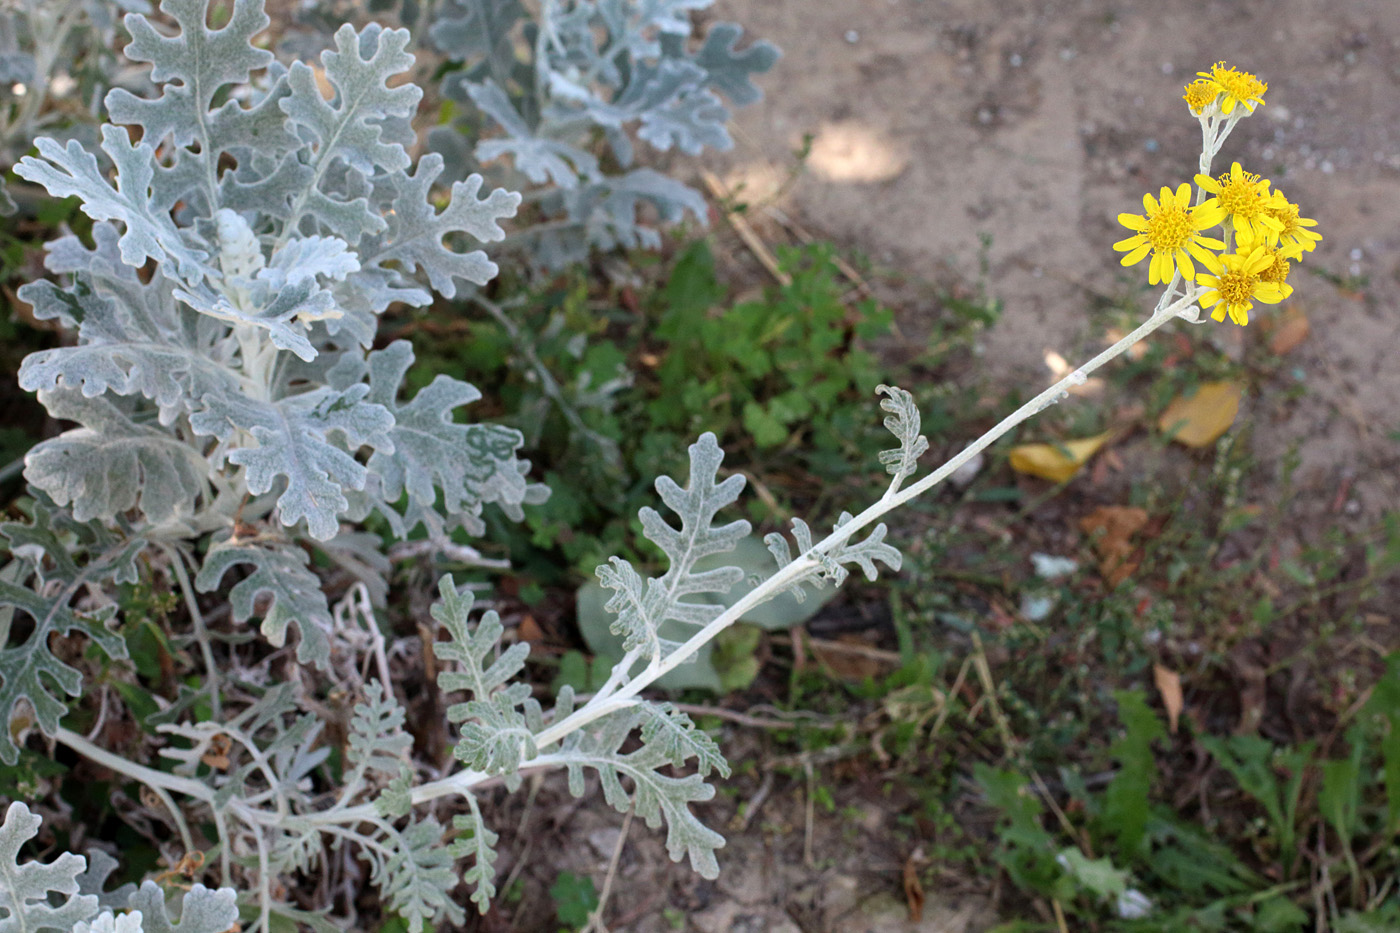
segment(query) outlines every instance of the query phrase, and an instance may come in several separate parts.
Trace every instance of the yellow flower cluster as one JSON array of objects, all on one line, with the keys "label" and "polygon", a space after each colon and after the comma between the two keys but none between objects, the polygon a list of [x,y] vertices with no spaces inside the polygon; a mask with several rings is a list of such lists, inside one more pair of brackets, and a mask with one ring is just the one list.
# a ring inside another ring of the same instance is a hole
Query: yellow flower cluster
[{"label": "yellow flower cluster", "polygon": [[[1184,279],[1207,288],[1199,300],[1218,322],[1226,318],[1244,326],[1255,301],[1272,304],[1288,298],[1293,290],[1287,281],[1291,262],[1298,261],[1323,238],[1311,229],[1318,222],[1302,217],[1298,205],[1292,203],[1266,179],[1245,171],[1237,161],[1228,172],[1215,178],[1202,174],[1194,176],[1198,191],[1192,204],[1192,186],[1183,182],[1175,191],[1163,186],[1158,197],[1143,195],[1144,214],[1121,213],[1117,219],[1134,234],[1114,244],[1114,250],[1126,253],[1121,264],[1128,267],[1151,255],[1148,273],[1149,284],[1170,283],[1179,271]],[[1221,61],[1186,88],[1186,103],[1198,115],[1215,106],[1226,116],[1243,107],[1245,116],[1261,103],[1267,86],[1252,74],[1229,68]],[[1219,227],[1220,238],[1205,234]]]},{"label": "yellow flower cluster", "polygon": [[1200,115],[1209,107],[1218,102],[1222,114],[1230,117],[1238,106],[1251,115],[1256,104],[1261,105],[1268,86],[1254,75],[1228,66],[1222,61],[1214,64],[1209,72],[1198,72],[1198,80],[1186,86],[1184,98],[1193,113]]}]

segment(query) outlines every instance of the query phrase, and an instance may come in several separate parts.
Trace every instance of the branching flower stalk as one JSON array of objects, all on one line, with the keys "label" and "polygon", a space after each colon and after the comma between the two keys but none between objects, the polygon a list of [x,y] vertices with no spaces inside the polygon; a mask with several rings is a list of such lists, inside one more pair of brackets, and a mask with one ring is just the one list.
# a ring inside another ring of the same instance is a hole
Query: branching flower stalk
[{"label": "branching flower stalk", "polygon": [[[370,597],[388,563],[353,525],[376,511],[400,539],[422,525],[430,542],[477,528],[487,502],[516,517],[541,497],[526,481],[518,432],[457,422],[454,410],[477,399],[475,388],[441,375],[409,401],[398,398],[413,353],[405,342],[373,351],[376,316],[394,301],[430,302],[415,270],[452,298],[459,278],[481,286],[497,270],[482,254],[450,249],[448,233],[498,241],[519,197],[501,189],[480,200],[481,177],[456,184],[441,212],[427,198],[443,162],[427,155],[413,172],[403,142],[418,90],[386,83],[409,66],[407,32],[343,26],[323,63],[339,94],[327,102],[305,65],[281,71],[252,109],[211,104],[221,84],[244,84],[271,60],[250,41],[268,22],[259,0],[238,0],[225,30],[209,32],[202,0],[165,0],[183,35],[160,37],[143,17],[129,18],[134,50],[195,92],[144,100],[114,92],[108,106],[144,128],[139,146],[120,127],[104,127],[104,148],[119,167],[115,188],[81,147],[44,140],[20,172],[60,194],[80,194],[97,223],[93,251],[70,236],[50,247],[50,269],[79,275],[76,303],[49,281],[25,286],[40,316],[81,325],[79,345],[32,356],[20,376],[55,413],[85,426],[35,448],[26,476],[43,493],[31,525],[0,524],[19,570],[0,579],[0,603],[32,616],[35,634],[14,648],[0,644],[0,714],[26,699],[45,735],[98,765],[146,786],[163,805],[187,854],[201,844],[193,814],[213,822],[220,883],[243,886],[250,933],[311,917],[275,895],[278,877],[334,869],[327,853],[347,844],[369,865],[368,878],[412,932],[465,918],[451,891],[463,880],[483,913],[495,895],[496,834],[487,826],[478,794],[500,783],[514,791],[526,773],[562,768],[576,797],[593,771],[610,806],[666,829],[669,855],[714,878],[724,840],[690,810],[715,794],[709,773],[730,774],[720,748],[678,708],[642,695],[750,610],[781,594],[843,582],[853,564],[871,579],[902,564],[880,518],[921,495],[1171,320],[1200,321],[1199,303],[1243,325],[1253,302],[1286,297],[1288,267],[1319,240],[1295,206],[1236,164],[1217,180],[1207,174],[1225,136],[1262,101],[1263,83],[1219,64],[1186,91],[1204,133],[1195,200],[1186,184],[1144,198],[1145,214],[1118,217],[1135,235],[1115,245],[1129,266],[1151,255],[1148,282],[1164,286],[1152,315],[1130,333],[1034,397],[932,472],[913,481],[928,444],[912,394],[882,385],[884,422],[900,444],[880,457],[892,479],[883,495],[857,515],[843,514],[821,541],[796,517],[790,534],[764,538],[777,569],[731,604],[719,601],[746,573],[705,560],[730,554],[751,531],[748,521],[716,522],[745,486],[743,475],[718,478],[724,454],[712,433],[691,444],[688,485],[661,476],[655,489],[675,519],[642,508],[643,532],[669,559],[664,574],[648,578],[621,557],[597,568],[624,654],[600,688],[583,702],[566,686],[546,712],[522,679],[529,645],[501,646],[504,627],[492,610],[474,617],[472,592],[443,577],[433,609],[439,689],[467,697],[449,707],[458,770],[422,783]],[[82,633],[119,661],[126,646],[108,627],[119,606],[77,613],[76,593],[139,580],[135,559],[149,547],[164,555],[188,609],[207,680],[150,718],[169,771],[130,760],[60,723],[66,708],[39,673],[78,696],[82,675],[47,653],[50,633]],[[224,672],[195,594],[216,591],[230,566],[253,565],[228,593],[234,623],[261,616],[268,641],[279,647],[295,621],[300,664],[320,668],[355,705],[333,780],[320,702],[294,677],[259,685]],[[739,94],[772,54],[733,53],[734,32],[712,30],[705,44],[714,72],[677,55],[662,59]],[[333,611],[306,556],[319,548],[341,566],[370,568]],[[110,434],[142,453],[117,465],[165,482],[94,488]],[[517,140],[516,158],[560,168],[559,150],[539,138]],[[235,892],[220,891],[207,928],[181,923],[192,933],[221,933]],[[650,5],[661,36],[688,35],[685,14]],[[618,28],[617,51],[679,46]],[[32,818],[11,808],[0,841],[32,831]],[[433,803],[458,796],[450,844]],[[677,106],[707,109],[714,94],[697,84]],[[0,759],[13,764],[20,748],[0,731]],[[213,532],[193,580],[183,564]],[[212,689],[213,718],[200,718],[194,703]],[[96,901],[73,902],[83,924],[95,916]],[[153,258],[157,275],[146,283],[133,270]],[[481,99],[502,103],[484,83]]]}]

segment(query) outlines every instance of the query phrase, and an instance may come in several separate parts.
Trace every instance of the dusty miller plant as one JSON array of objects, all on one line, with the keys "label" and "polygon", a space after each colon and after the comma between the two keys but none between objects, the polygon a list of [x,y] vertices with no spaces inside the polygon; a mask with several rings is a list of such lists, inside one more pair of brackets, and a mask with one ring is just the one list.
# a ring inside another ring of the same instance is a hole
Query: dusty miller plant
[{"label": "dusty miller plant", "polygon": [[[35,447],[25,465],[35,495],[32,522],[0,525],[13,561],[0,571],[0,762],[15,763],[27,728],[142,787],[141,819],[168,827],[165,857],[225,887],[193,887],[178,906],[180,931],[271,931],[292,922],[332,931],[352,925],[358,882],[366,876],[411,931],[465,919],[459,881],[482,912],[495,898],[497,845],[482,795],[497,784],[515,790],[526,771],[562,769],[575,796],[596,780],[607,802],[665,830],[668,853],[713,878],[723,840],[692,808],[715,794],[706,778],[730,773],[716,742],[673,705],[648,700],[642,693],[752,608],[780,593],[842,583],[853,566],[870,578],[902,562],[879,518],[922,493],[1141,338],[1180,316],[1192,321],[1213,292],[1172,273],[1152,316],[1134,332],[1026,404],[934,472],[913,480],[928,445],[912,395],[883,385],[885,424],[899,443],[880,458],[891,478],[882,498],[819,539],[804,521],[765,539],[777,569],[728,607],[714,601],[745,577],[740,568],[699,562],[731,552],[751,528],[722,514],[743,492],[743,476],[721,476],[723,453],[710,433],[691,444],[687,485],[662,476],[654,487],[670,515],[643,508],[641,526],[668,561],[655,577],[616,557],[597,569],[625,652],[596,693],[581,698],[567,688],[545,709],[522,678],[529,646],[502,647],[503,626],[494,612],[474,613],[474,595],[444,576],[432,614],[439,687],[457,696],[446,717],[457,727],[452,765],[441,771],[418,765],[374,610],[386,587],[379,543],[355,528],[374,515],[395,535],[421,534],[429,546],[452,552],[454,531],[478,532],[488,504],[515,516],[544,493],[528,482],[516,432],[456,421],[457,410],[478,398],[471,386],[441,374],[410,399],[400,389],[413,355],[404,342],[371,351],[378,316],[393,301],[418,306],[496,273],[482,252],[456,249],[457,240],[498,241],[520,198],[472,176],[433,196],[442,158],[408,156],[419,89],[390,81],[410,67],[407,31],[343,26],[321,61],[329,98],[305,63],[284,68],[252,41],[269,23],[260,0],[235,0],[225,23],[211,30],[205,0],[165,0],[173,36],[133,13],[127,56],[149,64],[158,94],[109,93],[101,147],[116,169],[111,178],[82,144],[42,139],[17,171],[58,197],[77,196],[95,223],[90,244],[70,235],[50,243],[46,265],[59,280],[34,282],[21,293],[38,315],[77,331],[76,343],[26,358],[19,380],[73,429]],[[183,598],[204,679],[146,720],[161,738],[159,768],[140,761],[142,748],[108,748],[62,724],[68,698],[84,695],[82,676],[51,636],[83,636],[114,662],[125,659],[113,584],[137,581],[150,567],[169,576]],[[112,859],[63,853],[49,863],[18,860],[39,822],[23,802],[12,803],[0,828],[0,930],[118,933],[174,930],[159,887],[103,891]],[[280,650],[252,665],[202,615],[212,595],[227,601],[234,624],[259,619],[265,640],[280,647],[296,624],[296,664]],[[335,770],[314,669],[353,699]],[[360,578],[334,606],[308,563],[315,552]],[[1203,168],[1243,112],[1222,121],[1218,109],[1202,116]],[[1221,288],[1233,287],[1237,255],[1220,267]],[[654,1],[643,8],[680,10],[703,3]]]},{"label": "dusty miller plant", "polygon": [[701,40],[693,36],[692,12],[710,8],[714,0],[548,0],[527,6],[518,0],[447,0],[435,10],[428,34],[435,48],[462,67],[443,79],[442,94],[471,113],[478,110],[489,119],[490,129],[471,148],[468,137],[449,125],[431,131],[428,145],[442,152],[458,171],[508,160],[541,221],[512,234],[531,261],[553,269],[587,256],[590,249],[658,247],[660,234],[640,216],[644,207],[663,224],[675,224],[689,214],[703,224],[708,213],[702,195],[679,180],[638,164],[634,137],[658,152],[678,151],[690,155],[732,148],[725,100],[738,107],[752,103],[762,94],[751,78],[770,69],[779,56],[775,46],[759,40],[739,50],[742,28],[726,21],[712,24]]}]

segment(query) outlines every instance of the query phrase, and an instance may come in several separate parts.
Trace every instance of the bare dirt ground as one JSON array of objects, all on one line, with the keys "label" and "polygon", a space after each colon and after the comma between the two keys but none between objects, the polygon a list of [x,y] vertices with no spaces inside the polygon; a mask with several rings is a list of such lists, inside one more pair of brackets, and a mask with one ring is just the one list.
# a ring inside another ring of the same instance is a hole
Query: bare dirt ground
[{"label": "bare dirt ground", "polygon": [[[741,113],[727,176],[757,201],[789,170],[805,135],[814,137],[806,170],[780,201],[805,224],[888,267],[937,280],[949,270],[969,282],[980,277],[981,236],[989,236],[987,286],[1005,310],[984,341],[986,370],[998,382],[1038,388],[1049,376],[1044,353],[1052,349],[1073,360],[1101,344],[1087,312],[1094,300],[1139,295],[1146,310],[1145,268],[1121,269],[1110,244],[1126,235],[1115,219],[1119,211],[1138,211],[1142,193],[1192,179],[1199,151],[1199,130],[1180,98],[1182,85],[1219,58],[1259,74],[1270,84],[1266,106],[1239,126],[1216,161],[1218,171],[1234,160],[1270,179],[1319,222],[1325,240],[1292,277],[1313,333],[1293,362],[1308,391],[1296,405],[1255,407],[1257,454],[1271,459],[1300,444],[1302,487],[1321,497],[1335,493],[1338,476],[1356,477],[1352,495],[1367,514],[1398,504],[1396,442],[1388,436],[1399,425],[1400,269],[1400,4],[1390,0],[847,0],[768,2],[721,0],[719,13],[783,47],[785,57],[764,81],[766,99]],[[1226,325],[1211,330],[1224,352],[1236,352],[1247,334]],[[1349,288],[1306,273],[1320,269]]]},{"label": "bare dirt ground", "polygon": [[[1146,266],[1123,270],[1110,244],[1124,236],[1115,214],[1137,210],[1143,192],[1192,179],[1200,133],[1180,98],[1182,85],[1219,58],[1269,81],[1268,105],[1237,128],[1215,168],[1237,161],[1271,179],[1318,221],[1325,240],[1304,266],[1327,276],[1294,273],[1295,298],[1312,324],[1309,339],[1289,358],[1290,372],[1307,390],[1298,400],[1253,399],[1239,417],[1253,419],[1255,453],[1266,463],[1296,446],[1302,458],[1297,489],[1322,512],[1335,512],[1339,487],[1352,498],[1347,512],[1372,516],[1400,505],[1396,432],[1400,422],[1400,104],[1400,2],[1383,0],[720,0],[718,14],[781,46],[786,56],[763,82],[767,98],[737,115],[736,150],[723,160],[707,160],[754,202],[778,189],[806,135],[813,137],[806,168],[777,204],[810,229],[888,268],[936,281],[985,282],[1005,311],[983,340],[986,373],[994,383],[1039,388],[1051,375],[1044,358],[1051,349],[1073,360],[1103,344],[1089,308],[1137,294],[1147,311]],[[701,882],[681,866],[666,866],[659,837],[634,826],[619,869],[626,894],[612,901],[613,929],[666,930],[662,904],[685,910],[695,931],[975,931],[995,925],[995,911],[952,880],[929,896],[922,923],[910,923],[899,883],[908,851],[894,851],[900,800],[862,800],[862,817],[820,815],[808,831],[799,788],[782,778],[761,816],[730,836],[718,883]],[[618,817],[589,807],[562,826],[582,873],[605,869]],[[738,779],[706,815],[721,823],[755,792],[756,778]],[[1217,324],[1207,332],[1221,352],[1235,354],[1259,333]]]}]

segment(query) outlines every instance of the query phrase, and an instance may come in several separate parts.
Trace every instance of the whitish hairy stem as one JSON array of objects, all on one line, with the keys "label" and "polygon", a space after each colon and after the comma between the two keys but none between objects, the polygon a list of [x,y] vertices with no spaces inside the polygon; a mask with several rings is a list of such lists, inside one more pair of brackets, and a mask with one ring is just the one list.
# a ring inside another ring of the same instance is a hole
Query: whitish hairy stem
[{"label": "whitish hairy stem", "polygon": [[213,719],[222,719],[219,669],[213,654],[211,639],[187,572],[184,566],[183,554],[177,548],[163,543],[160,548],[165,552],[182,593],[187,610],[193,622],[194,631],[207,672]]},{"label": "whitish hairy stem", "polygon": [[131,761],[107,751],[61,725],[54,736],[57,741],[96,763],[139,782],[153,789],[165,790],[196,798],[211,805],[214,798],[214,790],[197,780],[156,770]]},{"label": "whitish hairy stem", "polygon": [[822,566],[819,556],[835,552],[854,535],[887,513],[937,486],[952,473],[1024,421],[1065,397],[1070,389],[1083,384],[1087,376],[1121,354],[1170,321],[1189,311],[1204,289],[1190,285],[1184,296],[1158,310],[1138,328],[1020,407],[946,463],[916,483],[898,492],[893,490],[739,600],[661,661],[655,661],[615,692],[600,691],[588,704],[535,736],[536,747],[545,748],[587,724],[635,703],[636,695],[666,673],[688,660],[697,650],[754,607],[774,597]]}]

